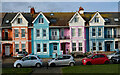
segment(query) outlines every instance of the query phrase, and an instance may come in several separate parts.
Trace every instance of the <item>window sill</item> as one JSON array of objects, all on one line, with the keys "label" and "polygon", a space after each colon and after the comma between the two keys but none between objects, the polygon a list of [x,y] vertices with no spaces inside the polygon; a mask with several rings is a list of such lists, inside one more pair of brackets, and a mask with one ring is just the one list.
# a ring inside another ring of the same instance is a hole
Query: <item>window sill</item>
[{"label": "window sill", "polygon": [[45,24],[43,23],[38,23],[41,24]]}]

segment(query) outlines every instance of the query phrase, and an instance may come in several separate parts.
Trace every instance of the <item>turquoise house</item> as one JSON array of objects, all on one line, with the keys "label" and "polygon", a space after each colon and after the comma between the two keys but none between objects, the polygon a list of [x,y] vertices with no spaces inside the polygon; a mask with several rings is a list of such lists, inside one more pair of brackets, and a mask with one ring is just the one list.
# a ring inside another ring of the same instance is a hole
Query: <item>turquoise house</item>
[{"label": "turquoise house", "polygon": [[40,12],[35,19],[34,19],[32,23],[33,23],[33,29],[32,34],[33,32],[32,37],[33,37],[32,40],[32,53],[36,55],[38,55],[42,58],[46,58],[50,57],[50,53],[49,42],[49,23],[50,23],[47,19],[43,14],[44,13]]}]

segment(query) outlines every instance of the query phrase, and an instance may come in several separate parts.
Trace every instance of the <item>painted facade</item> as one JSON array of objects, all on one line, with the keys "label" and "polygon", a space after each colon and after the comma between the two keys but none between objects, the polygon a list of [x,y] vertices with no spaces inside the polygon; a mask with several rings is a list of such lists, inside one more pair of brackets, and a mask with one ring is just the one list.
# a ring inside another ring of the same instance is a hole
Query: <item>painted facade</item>
[{"label": "painted facade", "polygon": [[33,52],[32,50],[33,54],[39,55],[41,57],[48,58],[50,56],[49,43],[49,22],[42,12],[40,12],[37,16],[32,23],[33,23],[33,33],[32,37],[34,38],[32,38],[33,42],[32,40],[33,44],[32,48]]},{"label": "painted facade", "polygon": [[86,51],[86,33],[85,24],[85,20],[81,17],[80,12],[76,12],[69,22],[70,32],[70,52],[78,52],[85,53]]},{"label": "painted facade", "polygon": [[[84,12],[84,9],[79,9],[79,11],[77,12],[66,13],[64,12],[57,13],[59,12],[51,13],[41,13],[43,12],[37,13],[21,13],[19,12],[15,14],[16,13],[12,13],[8,14],[10,16],[5,16],[5,21],[3,18],[3,24],[1,29],[2,29],[1,33],[2,37],[1,46],[2,50],[2,54],[8,56],[10,55],[15,56],[17,55],[18,51],[27,51],[30,55],[31,53],[37,55],[38,55],[42,58],[51,58],[56,55],[66,54],[71,53],[84,53],[92,51],[116,51],[119,49],[120,51],[120,27],[119,20],[120,20],[116,13],[109,12],[111,13],[105,12]],[[10,19],[10,20],[7,19],[11,18]]]}]

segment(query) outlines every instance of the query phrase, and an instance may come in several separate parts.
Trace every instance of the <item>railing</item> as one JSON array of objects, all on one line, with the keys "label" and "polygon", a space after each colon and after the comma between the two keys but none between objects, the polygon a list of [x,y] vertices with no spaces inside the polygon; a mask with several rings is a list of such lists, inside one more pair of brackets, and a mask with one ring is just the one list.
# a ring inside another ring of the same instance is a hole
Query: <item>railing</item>
[{"label": "railing", "polygon": [[1,41],[11,41],[12,39],[13,38],[8,38],[10,37],[6,38],[5,37],[1,39],[3,40]]},{"label": "railing", "polygon": [[106,35],[105,38],[120,38],[120,35]]},{"label": "railing", "polygon": [[70,39],[70,36],[62,36],[64,37],[60,36],[60,40]]},{"label": "railing", "polygon": [[52,36],[51,35],[50,40],[59,40],[59,36]]}]

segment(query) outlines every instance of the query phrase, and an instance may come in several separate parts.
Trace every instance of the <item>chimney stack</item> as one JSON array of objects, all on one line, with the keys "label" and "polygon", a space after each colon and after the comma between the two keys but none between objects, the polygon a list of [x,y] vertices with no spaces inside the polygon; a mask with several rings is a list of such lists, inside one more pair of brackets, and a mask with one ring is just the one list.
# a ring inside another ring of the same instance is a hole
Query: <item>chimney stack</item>
[{"label": "chimney stack", "polygon": [[84,9],[81,7],[80,7],[78,12],[81,14],[84,14]]},{"label": "chimney stack", "polygon": [[35,14],[35,11],[33,6],[30,10],[30,12],[32,15]]}]

